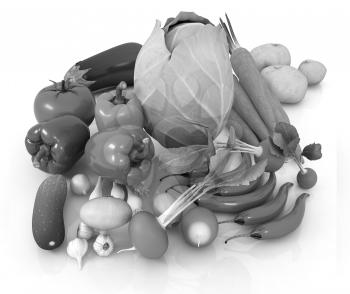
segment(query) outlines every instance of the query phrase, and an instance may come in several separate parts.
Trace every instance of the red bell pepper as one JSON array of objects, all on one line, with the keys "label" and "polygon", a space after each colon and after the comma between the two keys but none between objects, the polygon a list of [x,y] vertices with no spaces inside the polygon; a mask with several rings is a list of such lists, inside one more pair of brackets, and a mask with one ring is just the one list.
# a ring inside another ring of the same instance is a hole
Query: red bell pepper
[{"label": "red bell pepper", "polygon": [[151,170],[151,160],[154,155],[154,146],[151,139],[143,129],[137,126],[126,125],[114,130],[109,130],[98,133],[91,137],[85,147],[85,151],[89,166],[95,173],[102,177],[109,178],[114,180],[121,184],[126,184],[130,186],[135,186],[145,179]]},{"label": "red bell pepper", "polygon": [[49,173],[56,174],[68,171],[83,154],[86,142],[87,142],[90,136],[90,132],[88,126],[81,120],[77,117],[72,115],[64,115],[52,119],[46,122],[39,123],[30,128],[25,139],[25,143],[27,150],[32,157],[33,166]]},{"label": "red bell pepper", "polygon": [[99,131],[103,131],[109,129],[114,129],[124,125],[132,125],[137,126],[142,128],[144,124],[144,118],[142,106],[140,102],[137,98],[126,99],[123,95],[123,90],[127,89],[127,84],[125,82],[121,82],[116,88],[116,92],[107,92],[100,95],[97,99],[95,110],[95,116],[97,127]]}]

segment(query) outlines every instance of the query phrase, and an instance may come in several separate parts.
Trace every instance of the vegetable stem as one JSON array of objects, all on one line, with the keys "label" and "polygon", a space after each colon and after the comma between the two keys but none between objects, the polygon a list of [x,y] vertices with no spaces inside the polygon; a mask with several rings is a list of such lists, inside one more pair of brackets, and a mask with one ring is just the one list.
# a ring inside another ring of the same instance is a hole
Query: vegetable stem
[{"label": "vegetable stem", "polygon": [[227,223],[231,223],[234,222],[234,219],[227,219],[229,220],[220,221],[219,220],[218,225]]},{"label": "vegetable stem", "polygon": [[50,156],[49,155],[49,148],[45,145],[41,145],[39,150],[35,156],[34,155],[33,161],[33,165],[35,168],[39,168],[40,166],[40,162],[42,158]]},{"label": "vegetable stem", "polygon": [[307,171],[303,166],[301,162],[300,162],[296,156],[293,157],[294,160],[298,166],[300,170],[303,175],[307,173]]},{"label": "vegetable stem", "polygon": [[122,91],[126,89],[127,88],[127,84],[124,82],[120,82],[116,88],[116,93],[114,99],[113,97],[113,102],[115,105],[122,104],[126,104],[127,102],[127,100],[123,95]]},{"label": "vegetable stem", "polygon": [[116,252],[116,254],[123,253],[123,252],[136,251],[136,249],[134,246],[129,248],[123,249],[122,249]]},{"label": "vegetable stem", "polygon": [[65,80],[62,80],[61,85],[61,92],[66,92],[67,91],[66,87],[66,83]]},{"label": "vegetable stem", "polygon": [[235,235],[225,240],[225,244],[227,244],[230,240],[243,237],[250,237],[250,233],[246,234],[248,233],[243,233],[245,234],[241,234]]}]

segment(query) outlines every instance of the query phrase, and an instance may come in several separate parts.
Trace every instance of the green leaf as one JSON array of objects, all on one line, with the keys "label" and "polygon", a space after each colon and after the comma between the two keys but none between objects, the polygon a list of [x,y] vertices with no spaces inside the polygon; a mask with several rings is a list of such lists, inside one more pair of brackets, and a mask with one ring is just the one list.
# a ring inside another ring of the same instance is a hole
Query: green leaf
[{"label": "green leaf", "polygon": [[302,152],[302,156],[303,156],[310,160],[317,160],[321,158],[322,156],[321,148],[321,144],[315,143],[311,144],[310,144],[306,146],[305,146]]},{"label": "green leaf", "polygon": [[249,154],[244,153],[243,155],[242,153],[242,161],[239,166],[235,169],[228,172],[217,174],[213,177],[210,180],[208,184],[209,186],[212,185],[214,186],[219,183],[224,181],[229,180],[239,175],[252,166],[252,162]]},{"label": "green leaf", "polygon": [[83,78],[83,76],[91,69],[80,70],[80,66],[74,65],[73,67],[68,70],[64,77],[64,80],[68,81],[89,87],[91,85],[95,83],[95,81],[89,81]]},{"label": "green leaf", "polygon": [[256,164],[234,175],[227,179],[223,180],[219,182],[215,185],[215,188],[222,187],[236,186],[243,185],[249,185],[249,183],[259,178],[264,172],[267,165],[267,159],[265,159],[265,160],[257,162]]},{"label": "green leaf", "polygon": [[233,148],[235,146],[236,136],[235,130],[233,126],[230,126],[229,131],[229,136],[227,142],[227,147],[229,148]]},{"label": "green leaf", "polygon": [[167,19],[163,29],[166,33],[170,30],[177,25],[182,24],[187,22],[189,23],[193,23],[195,22],[205,24],[211,24],[209,20],[192,12],[186,12],[182,11],[178,13],[178,15],[174,18],[172,17]]},{"label": "green leaf", "polygon": [[295,127],[288,123],[283,122],[279,122],[276,126],[272,137],[272,141],[276,146],[282,150],[284,156],[287,157],[291,157],[295,156],[295,153],[300,140],[298,133]]},{"label": "green leaf", "polygon": [[[138,98],[142,104],[147,122],[147,130],[163,147],[176,147],[200,144],[206,144],[205,132],[199,127],[179,118],[183,118],[189,121],[196,120],[206,125],[211,135],[215,138],[226,125],[228,114],[232,107],[233,99],[233,86],[232,67],[230,63],[225,33],[220,28],[209,25],[198,25],[196,30],[190,36],[177,39],[172,50],[168,49],[167,44],[169,34],[164,32],[158,21],[151,35],[142,47],[135,64],[134,77],[134,88]],[[180,22],[185,21],[182,17]]]},{"label": "green leaf", "polygon": [[210,177],[215,176],[213,175],[217,176],[222,173],[222,172],[229,157],[231,156],[230,151],[229,149],[225,149],[218,151],[214,156],[210,157],[209,170],[209,172],[205,179],[207,179]]},{"label": "green leaf", "polygon": [[271,137],[268,137],[268,138],[270,145],[269,151],[271,155],[278,157],[283,157],[282,149],[280,148],[275,144],[274,143]]},{"label": "green leaf", "polygon": [[207,145],[194,145],[190,146],[175,148],[169,148],[163,150],[157,155],[160,163],[158,168],[164,169],[171,174],[180,174],[187,173],[200,168],[209,160],[209,150]]}]

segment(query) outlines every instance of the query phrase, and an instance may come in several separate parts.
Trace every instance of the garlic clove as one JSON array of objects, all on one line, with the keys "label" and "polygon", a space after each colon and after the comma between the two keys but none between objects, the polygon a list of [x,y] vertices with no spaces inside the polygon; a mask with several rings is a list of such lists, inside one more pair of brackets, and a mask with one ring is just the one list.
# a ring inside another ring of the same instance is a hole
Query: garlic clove
[{"label": "garlic clove", "polygon": [[79,238],[75,238],[68,243],[67,248],[67,254],[72,258],[76,259],[78,264],[78,268],[81,269],[82,267],[82,259],[87,252],[88,248],[88,244],[87,240]]},{"label": "garlic clove", "polygon": [[111,192],[111,196],[115,197],[116,198],[124,199],[125,198],[125,194],[123,189],[121,185],[115,182],[113,182],[113,184]]},{"label": "garlic clove", "polygon": [[89,201],[90,200],[97,198],[102,197],[102,178],[103,177],[99,176],[96,184],[93,191],[91,193],[89,197]]},{"label": "garlic clove", "polygon": [[93,248],[97,255],[103,257],[109,256],[113,251],[114,249],[114,243],[112,239],[109,235],[104,234],[100,234],[96,239],[94,243],[93,244]]}]

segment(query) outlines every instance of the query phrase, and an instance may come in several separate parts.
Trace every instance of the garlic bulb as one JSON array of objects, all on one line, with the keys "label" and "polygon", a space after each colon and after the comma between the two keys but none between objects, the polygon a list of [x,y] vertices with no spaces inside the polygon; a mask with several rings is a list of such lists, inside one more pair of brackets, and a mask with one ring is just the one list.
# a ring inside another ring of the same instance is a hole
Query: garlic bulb
[{"label": "garlic bulb", "polygon": [[75,239],[69,242],[67,248],[67,254],[71,257],[77,260],[78,264],[78,268],[81,269],[82,267],[82,259],[87,252],[88,248],[88,244],[87,240],[79,238],[75,238]]},{"label": "garlic bulb", "polygon": [[109,235],[102,234],[98,235],[98,236],[93,244],[93,248],[97,255],[101,256],[102,257],[108,256],[112,253],[114,249],[114,245],[113,241]]},{"label": "garlic bulb", "polygon": [[77,237],[80,238],[84,239],[89,240],[93,237],[95,233],[93,229],[89,226],[82,222],[81,222],[78,227],[77,232]]}]

